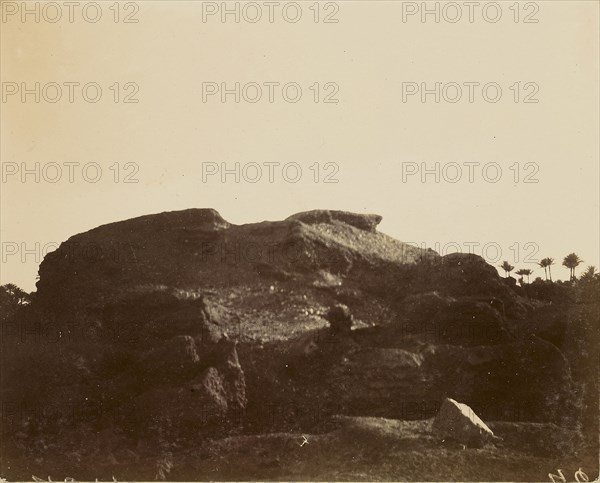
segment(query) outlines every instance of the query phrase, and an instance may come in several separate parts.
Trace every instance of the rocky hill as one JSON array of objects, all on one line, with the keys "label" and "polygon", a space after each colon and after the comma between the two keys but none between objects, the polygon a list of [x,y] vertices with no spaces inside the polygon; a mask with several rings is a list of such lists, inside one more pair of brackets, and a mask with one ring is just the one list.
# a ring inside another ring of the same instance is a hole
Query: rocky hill
[{"label": "rocky hill", "polygon": [[[232,225],[210,208],[151,215],[105,225],[70,238],[42,261],[35,303],[14,322],[14,337],[3,341],[3,384],[6,406],[4,469],[22,479],[38,472],[81,479],[107,477],[219,479],[209,465],[188,473],[174,465],[190,459],[189,451],[226,437],[244,438],[301,432],[338,435],[337,416],[423,422],[434,416],[444,398],[450,397],[470,405],[484,420],[495,421],[512,439],[515,423],[548,425],[542,439],[561,426],[572,448],[581,446],[586,393],[573,362],[579,349],[573,338],[559,336],[575,314],[570,306],[553,309],[552,325],[545,322],[551,302],[531,297],[506,283],[480,256],[461,254],[444,256],[403,243],[377,231],[381,216],[322,210],[296,214],[282,221]],[[352,323],[351,330],[333,330],[327,315],[334,306],[343,307]],[[247,468],[248,478],[271,477],[269,472]],[[350,479],[374,479],[372,474],[351,473]],[[243,468],[222,475],[243,479]],[[274,479],[289,473],[274,471]],[[302,473],[290,473],[291,477],[303,479]],[[207,460],[217,457],[207,449]],[[435,444],[427,439],[428,453]]]},{"label": "rocky hill", "polygon": [[69,303],[88,304],[136,287],[153,285],[184,289],[240,286],[271,281],[281,281],[289,277],[310,281],[326,270],[331,276],[346,276],[372,266],[414,262],[431,253],[400,242],[375,231],[380,218],[374,215],[358,215],[342,212],[316,211],[295,215],[281,222],[266,222],[237,226],[229,224],[215,211],[210,209],[193,209],[185,211],[146,216],[102,226],[85,233],[73,236],[45,258],[40,267],[38,299],[53,306],[67,296]]}]

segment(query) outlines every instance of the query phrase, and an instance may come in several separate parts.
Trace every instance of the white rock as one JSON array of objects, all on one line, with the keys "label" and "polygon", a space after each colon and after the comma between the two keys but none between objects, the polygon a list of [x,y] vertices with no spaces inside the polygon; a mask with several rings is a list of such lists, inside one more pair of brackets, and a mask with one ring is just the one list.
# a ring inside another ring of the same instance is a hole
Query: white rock
[{"label": "white rock", "polygon": [[471,446],[479,447],[489,441],[497,439],[491,430],[472,410],[468,405],[460,403],[447,397],[441,406],[440,410],[433,423],[433,431],[442,438],[451,438],[461,443]]}]

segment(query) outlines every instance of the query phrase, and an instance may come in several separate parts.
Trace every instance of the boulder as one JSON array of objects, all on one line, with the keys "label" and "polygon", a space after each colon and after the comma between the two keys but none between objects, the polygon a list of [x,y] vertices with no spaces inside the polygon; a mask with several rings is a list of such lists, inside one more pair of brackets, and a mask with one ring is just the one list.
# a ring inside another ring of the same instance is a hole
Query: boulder
[{"label": "boulder", "polygon": [[342,333],[346,333],[350,331],[353,323],[353,317],[348,307],[343,304],[337,304],[330,308],[325,317],[330,324],[332,332],[336,334]]},{"label": "boulder", "polygon": [[432,429],[436,435],[443,439],[450,438],[472,447],[481,447],[487,442],[491,441],[495,438],[493,433],[489,427],[475,414],[469,406],[458,402],[453,399],[447,398],[443,402],[438,414],[434,420]]}]

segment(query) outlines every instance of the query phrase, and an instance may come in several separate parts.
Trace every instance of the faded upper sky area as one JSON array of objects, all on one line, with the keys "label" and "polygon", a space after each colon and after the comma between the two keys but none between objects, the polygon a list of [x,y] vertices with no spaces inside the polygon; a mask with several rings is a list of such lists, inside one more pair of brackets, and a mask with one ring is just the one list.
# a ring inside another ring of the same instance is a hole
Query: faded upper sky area
[{"label": "faded upper sky area", "polygon": [[[63,2],[1,2],[1,155],[3,175],[1,190],[2,283],[13,282],[31,291],[42,253],[72,235],[106,223],[151,213],[195,207],[215,207],[230,223],[281,219],[301,210],[325,208],[382,214],[381,230],[401,240],[427,245],[441,252],[473,251],[497,265],[506,259],[519,268],[536,268],[534,261],[548,255],[558,260],[554,277],[567,278],[559,260],[573,250],[588,264],[599,264],[598,31],[599,4],[595,1],[554,1],[481,3],[473,8],[462,2],[427,2],[425,13],[420,2],[367,1],[250,3],[185,1],[79,2],[70,7]],[[221,168],[232,170],[222,183]]]}]

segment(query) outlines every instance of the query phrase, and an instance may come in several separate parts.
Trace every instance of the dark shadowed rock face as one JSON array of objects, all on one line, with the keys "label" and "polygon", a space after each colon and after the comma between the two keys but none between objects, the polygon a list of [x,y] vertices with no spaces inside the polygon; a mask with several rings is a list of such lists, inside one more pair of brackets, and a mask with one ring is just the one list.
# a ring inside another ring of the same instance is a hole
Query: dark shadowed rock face
[{"label": "dark shadowed rock face", "polygon": [[[239,424],[239,416],[246,408],[245,377],[238,358],[234,342],[221,341],[218,345],[216,355],[209,366],[189,350],[189,344],[194,343],[187,340],[179,356],[164,354],[172,376],[161,384],[154,383],[148,386],[148,389],[137,394],[125,407],[134,411],[129,414],[125,424],[133,422],[143,425],[145,420],[152,422],[156,429],[168,427],[173,439],[188,437],[194,439],[203,433],[222,430]],[[195,365],[196,371],[187,370],[188,378],[182,378],[178,372]]]},{"label": "dark shadowed rock face", "polygon": [[[89,310],[65,309],[60,316],[49,320],[43,311],[34,314],[28,325],[45,324],[60,333],[63,340],[32,339],[13,355],[14,372],[7,372],[6,397],[16,404],[28,406],[59,407],[69,404],[78,415],[85,411],[101,418],[89,417],[94,425],[102,429],[123,431],[132,438],[142,439],[156,436],[161,431],[168,431],[168,438],[174,440],[211,431],[217,420],[221,429],[229,427],[234,418],[246,406],[246,386],[244,373],[239,363],[235,341],[229,341],[224,335],[218,316],[218,306],[206,304],[202,297],[182,299],[161,290],[125,292],[117,299],[102,303],[98,301]],[[63,411],[62,419],[56,418],[57,428],[47,428],[48,420],[34,421],[31,427],[37,431],[57,437],[88,421],[69,420],[69,414]],[[21,376],[32,372],[27,384],[20,383]],[[40,367],[31,365],[36,360],[44,360]]]},{"label": "dark shadowed rock face", "polygon": [[[328,395],[326,403],[335,404],[336,410],[342,414],[411,419],[433,418],[445,396],[455,398],[468,404],[483,417],[489,420],[542,421],[558,421],[568,414],[564,411],[572,408],[569,395],[573,384],[568,361],[554,345],[535,337],[525,340],[474,344],[466,335],[463,339],[446,342],[444,334],[426,333],[408,337],[401,333],[379,328],[368,330],[384,334],[379,340],[363,336],[364,329],[354,330],[349,338],[332,337],[325,339],[313,338],[316,347],[308,356],[299,352],[290,364],[294,369],[293,377],[304,393],[317,400],[324,394]],[[554,381],[556,390],[548,391],[549,381]]]},{"label": "dark shadowed rock face", "polygon": [[425,292],[407,297],[402,302],[402,311],[404,322],[401,329],[405,337],[420,334],[429,339],[435,338],[436,342],[440,343],[471,346],[476,345],[490,345],[514,341],[516,334],[512,334],[504,318],[504,305],[501,300],[491,297],[443,297],[437,292]]}]

